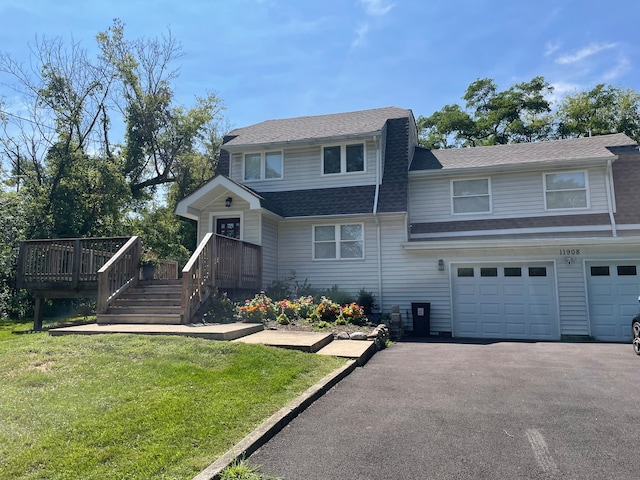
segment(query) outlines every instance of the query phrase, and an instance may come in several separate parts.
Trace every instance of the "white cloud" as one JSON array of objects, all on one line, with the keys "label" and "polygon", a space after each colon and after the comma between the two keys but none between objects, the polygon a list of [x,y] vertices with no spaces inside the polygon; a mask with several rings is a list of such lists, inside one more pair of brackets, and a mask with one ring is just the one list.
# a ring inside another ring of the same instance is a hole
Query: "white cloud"
[{"label": "white cloud", "polygon": [[622,76],[626,73],[631,69],[631,65],[629,60],[626,57],[622,56],[618,58],[617,63],[608,71],[603,74],[603,79],[608,82],[616,79]]},{"label": "white cloud", "polygon": [[560,43],[555,42],[547,42],[545,46],[545,49],[544,56],[549,56],[556,52],[560,47]]},{"label": "white cloud", "polygon": [[616,47],[618,45],[615,43],[597,44],[593,43],[588,46],[581,49],[574,53],[561,56],[556,59],[556,63],[565,65],[579,62],[600,52],[606,50]]},{"label": "white cloud", "polygon": [[387,14],[395,5],[394,3],[389,4],[385,4],[384,0],[360,0],[360,3],[364,6],[365,11],[368,15],[377,16],[383,16]]},{"label": "white cloud", "polygon": [[366,44],[366,36],[369,30],[369,24],[365,22],[366,23],[360,24],[356,31],[356,37],[352,43],[350,47],[354,48],[362,46]]}]

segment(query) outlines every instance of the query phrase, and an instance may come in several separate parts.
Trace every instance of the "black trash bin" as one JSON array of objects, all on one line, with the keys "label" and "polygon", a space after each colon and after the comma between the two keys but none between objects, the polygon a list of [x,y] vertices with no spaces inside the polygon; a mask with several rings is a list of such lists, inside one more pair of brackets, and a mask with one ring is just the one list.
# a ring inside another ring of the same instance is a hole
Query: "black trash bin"
[{"label": "black trash bin", "polygon": [[422,302],[412,303],[413,331],[413,336],[422,337],[430,336],[430,303]]}]

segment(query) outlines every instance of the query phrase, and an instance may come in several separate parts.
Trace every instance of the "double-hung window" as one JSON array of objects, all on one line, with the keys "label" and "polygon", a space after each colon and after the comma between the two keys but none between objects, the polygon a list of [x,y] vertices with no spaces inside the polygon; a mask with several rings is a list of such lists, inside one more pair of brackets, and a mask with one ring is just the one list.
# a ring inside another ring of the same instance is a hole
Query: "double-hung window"
[{"label": "double-hung window", "polygon": [[452,208],[453,214],[464,214],[487,213],[491,212],[491,199],[490,180],[487,178],[477,179],[452,180],[451,186],[452,196]]},{"label": "double-hung window", "polygon": [[572,172],[565,172],[544,174],[543,183],[544,181],[545,208],[548,210],[565,209],[588,208],[588,181],[586,171],[574,171]]},{"label": "double-hung window", "polygon": [[313,256],[314,260],[346,259],[360,259],[364,258],[363,224],[339,224],[337,225],[315,225],[313,228]]},{"label": "double-hung window", "polygon": [[281,151],[272,151],[270,152],[264,152],[248,153],[244,155],[244,181],[258,180],[281,179],[283,174],[283,156]]},{"label": "double-hung window", "polygon": [[322,171],[323,175],[361,172],[365,172],[365,148],[362,142],[357,144],[348,144],[323,147],[322,156],[323,154]]}]

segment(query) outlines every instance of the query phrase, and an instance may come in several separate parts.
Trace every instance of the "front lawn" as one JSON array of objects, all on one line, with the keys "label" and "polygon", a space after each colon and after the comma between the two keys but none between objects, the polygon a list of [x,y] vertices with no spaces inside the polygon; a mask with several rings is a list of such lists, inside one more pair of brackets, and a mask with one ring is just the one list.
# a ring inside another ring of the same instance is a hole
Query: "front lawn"
[{"label": "front lawn", "polygon": [[207,466],[283,405],[344,362],[334,358],[263,346],[176,337],[116,335],[50,337],[47,333],[26,333],[28,324],[0,323],[0,478],[31,479],[98,479],[113,478],[142,479],[189,479]]}]

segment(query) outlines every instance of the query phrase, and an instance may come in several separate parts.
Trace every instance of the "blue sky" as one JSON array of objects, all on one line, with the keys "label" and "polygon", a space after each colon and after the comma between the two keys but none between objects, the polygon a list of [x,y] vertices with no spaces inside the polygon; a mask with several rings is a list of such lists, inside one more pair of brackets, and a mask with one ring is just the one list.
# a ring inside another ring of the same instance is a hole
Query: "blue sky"
[{"label": "blue sky", "polygon": [[[127,38],[156,37],[170,31],[183,46],[184,56],[179,60],[180,76],[175,83],[178,101],[191,107],[194,97],[214,90],[223,101],[230,126],[239,127],[269,119],[340,112],[388,106],[411,108],[416,116],[429,115],[449,103],[459,103],[466,87],[477,78],[492,77],[502,89],[542,74],[555,88],[558,96],[604,83],[640,91],[640,52],[638,34],[639,1],[552,0],[523,1],[411,0],[199,0],[167,1],[107,0],[0,0],[0,50],[19,60],[28,58],[29,46],[37,37],[60,37],[78,42],[90,52],[95,52],[95,34],[110,27],[113,18],[120,18],[126,25]],[[0,85],[0,95],[9,93]]]}]

